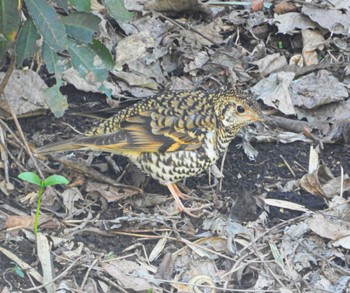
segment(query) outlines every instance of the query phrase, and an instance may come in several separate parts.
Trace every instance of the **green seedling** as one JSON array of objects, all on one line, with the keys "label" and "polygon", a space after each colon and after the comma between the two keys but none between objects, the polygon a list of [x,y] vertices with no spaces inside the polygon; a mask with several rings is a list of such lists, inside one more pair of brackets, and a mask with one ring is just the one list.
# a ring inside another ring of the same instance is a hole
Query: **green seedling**
[{"label": "green seedling", "polygon": [[58,175],[52,175],[42,180],[40,178],[36,173],[32,172],[23,172],[18,175],[18,177],[22,180],[39,186],[39,191],[37,205],[35,218],[34,227],[34,232],[35,236],[37,236],[38,230],[38,222],[40,210],[42,193],[43,194],[46,187],[61,184],[68,184],[69,182],[64,176]]},{"label": "green seedling", "polygon": [[10,272],[14,272],[17,275],[22,278],[24,278],[24,273],[20,267],[14,262],[12,262],[10,263],[14,265],[14,267],[10,269]]}]

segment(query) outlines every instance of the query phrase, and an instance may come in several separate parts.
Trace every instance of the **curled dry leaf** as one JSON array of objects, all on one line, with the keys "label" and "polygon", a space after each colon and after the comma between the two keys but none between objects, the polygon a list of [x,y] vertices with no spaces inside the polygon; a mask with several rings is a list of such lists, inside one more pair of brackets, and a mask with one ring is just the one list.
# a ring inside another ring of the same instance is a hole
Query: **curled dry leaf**
[{"label": "curled dry leaf", "polygon": [[159,265],[159,266],[155,275],[155,278],[158,279],[171,280],[173,274],[174,264],[174,260],[171,253],[166,253],[161,262]]},{"label": "curled dry leaf", "polygon": [[281,1],[275,5],[274,12],[277,14],[283,14],[291,12],[296,12],[298,8],[297,7],[296,5],[287,1]]},{"label": "curled dry leaf", "polygon": [[302,30],[302,34],[303,48],[302,54],[305,64],[308,65],[318,64],[319,63],[318,52],[315,50],[322,51],[324,48],[324,43],[326,42],[321,31],[306,29],[307,30]]},{"label": "curled dry leaf", "polygon": [[350,224],[346,221],[327,218],[323,215],[319,214],[315,214],[313,217],[307,220],[307,224],[312,231],[318,235],[324,238],[330,239],[336,241],[332,244],[338,246],[340,245],[348,250],[350,247]]},{"label": "curled dry leaf", "polygon": [[[11,119],[11,112],[9,104],[10,104],[14,112],[18,118],[23,117],[28,117],[42,114],[47,112],[48,107],[45,101],[44,95],[42,91],[43,89],[47,89],[47,86],[38,73],[31,70],[26,71],[24,70],[14,70],[4,90],[5,99],[0,99],[0,110],[2,119]],[[0,81],[4,80],[5,73],[0,72]]]},{"label": "curled dry leaf", "polygon": [[289,87],[296,73],[290,72],[279,72],[271,74],[268,78],[260,80],[255,86],[251,88],[252,92],[258,95],[258,99],[261,99],[266,105],[270,106],[279,110],[283,113],[287,115],[291,115],[295,114],[294,106],[289,91]]},{"label": "curled dry leaf", "polygon": [[321,164],[318,169],[313,172],[314,173],[304,175],[300,180],[300,184],[302,188],[306,191],[315,195],[318,195],[327,198],[331,198],[335,196],[340,194],[341,184],[343,184],[343,191],[350,190],[350,180],[349,176],[345,173],[343,182],[341,181],[341,177],[334,177],[332,173],[328,167],[323,164]]},{"label": "curled dry leaf", "polygon": [[153,285],[145,279],[151,280],[155,278],[149,274],[147,270],[140,265],[136,263],[129,260],[123,259],[119,259],[114,261],[106,262],[101,262],[100,264],[103,270],[118,281],[124,289],[131,289],[137,292],[146,292],[152,288],[155,289]]},{"label": "curled dry leaf", "polygon": [[253,12],[259,11],[263,9],[264,7],[264,0],[253,0],[252,3],[251,8]]}]

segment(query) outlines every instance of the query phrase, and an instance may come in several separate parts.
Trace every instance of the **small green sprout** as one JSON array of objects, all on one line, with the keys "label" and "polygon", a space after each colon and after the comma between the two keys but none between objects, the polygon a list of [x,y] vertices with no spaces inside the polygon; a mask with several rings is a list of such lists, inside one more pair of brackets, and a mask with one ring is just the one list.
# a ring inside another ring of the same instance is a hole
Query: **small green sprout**
[{"label": "small green sprout", "polygon": [[69,182],[64,176],[58,175],[52,175],[42,180],[40,178],[36,173],[32,172],[23,172],[18,175],[18,177],[22,180],[39,186],[39,192],[36,211],[34,226],[34,232],[35,236],[37,236],[38,230],[38,222],[40,210],[41,202],[41,198],[44,191],[46,187],[54,185],[63,184],[68,184]]},{"label": "small green sprout", "polygon": [[10,263],[14,265],[14,267],[10,269],[10,272],[12,272],[16,273],[19,277],[24,278],[24,273],[21,268],[16,264],[18,263],[12,262]]}]

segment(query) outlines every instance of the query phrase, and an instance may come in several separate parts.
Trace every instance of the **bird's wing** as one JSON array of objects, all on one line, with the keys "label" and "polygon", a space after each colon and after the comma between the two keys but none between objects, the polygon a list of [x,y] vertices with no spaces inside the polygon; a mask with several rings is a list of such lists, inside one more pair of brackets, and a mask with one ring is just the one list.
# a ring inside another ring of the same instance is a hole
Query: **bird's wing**
[{"label": "bird's wing", "polygon": [[147,107],[140,104],[117,115],[100,124],[100,126],[88,133],[86,136],[77,138],[75,144],[94,149],[126,154],[129,152],[171,152],[181,150],[192,150],[200,148],[208,132],[212,132],[216,126],[216,118],[211,105],[199,106],[190,99],[183,105],[170,105],[174,99],[170,99],[169,103],[161,103],[154,101],[152,105]]}]

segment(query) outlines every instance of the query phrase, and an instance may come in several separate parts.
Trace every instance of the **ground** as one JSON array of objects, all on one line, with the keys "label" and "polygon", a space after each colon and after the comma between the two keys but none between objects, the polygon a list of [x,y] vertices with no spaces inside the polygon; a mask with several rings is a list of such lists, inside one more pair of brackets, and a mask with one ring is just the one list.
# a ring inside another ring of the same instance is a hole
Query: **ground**
[{"label": "ground", "polygon": [[[292,180],[299,179],[307,173],[310,143],[297,142],[289,144],[273,143],[251,143],[258,153],[255,161],[250,161],[242,148],[236,147],[243,141],[239,136],[231,144],[225,161],[223,185],[221,190],[216,187],[208,187],[208,175],[204,174],[186,181],[186,186],[198,197],[212,204],[199,219],[191,219],[186,215],[177,216],[175,223],[178,234],[190,240],[195,240],[201,232],[208,233],[208,229],[203,226],[203,219],[222,216],[230,218],[244,225],[248,222],[256,221],[264,210],[260,197],[284,200],[300,204],[312,211],[322,210],[327,207],[325,199],[311,194],[299,188],[292,191],[282,192],[280,188]],[[148,255],[159,240],[144,239],[130,235],[117,235],[121,231],[135,233],[143,231],[147,235],[152,229],[169,228],[169,218],[153,206],[148,208],[142,205],[150,194],[161,194],[164,199],[169,197],[169,192],[157,182],[148,179],[143,183],[145,193],[123,200],[110,203],[101,211],[103,201],[97,197],[92,208],[81,212],[71,219],[83,220],[89,215],[100,223],[91,224],[69,235],[70,241],[76,245],[80,243],[94,254],[103,255],[112,254],[118,256],[133,245],[143,245]],[[42,135],[57,133],[63,137],[68,136],[66,122],[76,129],[82,130],[93,122],[89,119],[73,116],[68,113],[65,117],[59,120],[49,116],[19,120],[30,143],[37,144],[33,139],[38,132]],[[41,271],[37,264],[34,244],[29,234],[20,230],[12,232],[9,238],[2,237],[2,247],[14,253],[22,260]],[[319,157],[333,172],[334,176],[339,176],[341,165],[347,174],[350,170],[350,154],[346,145],[325,145]],[[12,290],[33,287],[28,279],[19,277],[14,271],[14,263],[8,258],[1,257],[0,264],[2,277],[0,286],[12,286]],[[28,191],[36,189],[32,186],[27,186],[25,190],[22,183],[16,180],[16,190],[9,196],[1,195],[3,209],[6,205],[28,214],[35,206],[35,202],[31,204],[20,200]],[[270,206],[264,224],[267,229],[302,216],[302,212]],[[50,210],[43,202],[44,214],[50,214],[60,222],[56,232],[48,228],[40,228],[43,232],[62,237],[66,228],[72,227],[69,223],[69,218],[64,219],[64,210],[61,202],[61,208],[56,208],[55,214],[51,214]],[[251,272],[244,275],[236,284],[236,288],[248,288],[256,282],[258,276]],[[144,223],[139,220],[126,220],[113,228],[113,224],[107,221],[125,216],[137,218],[141,214],[145,216]],[[86,270],[85,266],[78,266],[74,273],[74,281],[79,285],[83,280]],[[128,163],[126,159],[115,155],[114,160],[122,172]],[[71,180],[76,180],[78,174],[58,169]],[[57,276],[66,268],[65,264],[59,264],[55,267]],[[121,176],[109,168],[106,172],[106,176],[116,177]],[[93,159],[98,163],[105,162],[105,153]],[[15,168],[11,168],[11,178],[15,179],[19,171]],[[162,224],[151,219],[154,213],[160,217]],[[80,186],[83,196],[92,194],[84,192],[86,182]],[[173,252],[177,247],[176,243],[166,250]],[[294,176],[284,163],[287,162],[294,172]],[[54,253],[59,255],[62,248],[56,248]],[[100,227],[101,233],[96,232],[92,227]],[[83,94],[74,90],[73,96]],[[141,206],[133,203],[141,199]],[[20,237],[20,241],[14,241],[12,237]],[[51,166],[57,169],[57,162]],[[349,196],[347,191],[343,196]],[[95,270],[92,275],[99,273]],[[57,189],[62,192],[63,187]],[[107,220],[104,227],[103,220]],[[160,235],[157,231],[155,235]]]}]

